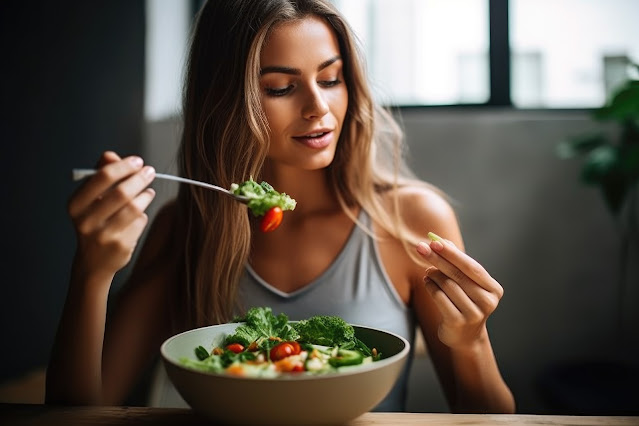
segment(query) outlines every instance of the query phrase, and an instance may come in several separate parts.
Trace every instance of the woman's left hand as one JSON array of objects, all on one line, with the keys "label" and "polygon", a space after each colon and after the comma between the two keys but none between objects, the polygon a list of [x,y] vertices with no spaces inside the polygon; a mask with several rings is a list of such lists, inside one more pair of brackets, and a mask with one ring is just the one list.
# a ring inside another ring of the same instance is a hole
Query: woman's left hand
[{"label": "woman's left hand", "polygon": [[441,313],[441,322],[438,328],[438,337],[444,344],[454,349],[470,349],[487,338],[486,325],[487,319],[496,308],[503,294],[503,288],[480,264],[455,246],[451,241],[442,239],[433,234],[428,234],[433,236],[430,243],[421,242],[417,246],[417,250],[432,266],[427,269],[424,281],[427,289]]}]

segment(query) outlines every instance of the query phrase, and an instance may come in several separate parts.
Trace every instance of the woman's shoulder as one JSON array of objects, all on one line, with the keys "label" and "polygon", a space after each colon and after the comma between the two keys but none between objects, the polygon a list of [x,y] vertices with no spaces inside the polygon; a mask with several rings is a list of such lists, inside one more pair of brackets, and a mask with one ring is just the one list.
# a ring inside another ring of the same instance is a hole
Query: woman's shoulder
[{"label": "woman's shoulder", "polygon": [[[462,240],[457,215],[452,205],[450,197],[437,187],[421,181],[411,181],[399,186],[395,193],[400,216],[399,218],[410,234],[420,239],[427,238],[428,232],[433,232],[462,245]],[[392,207],[393,199],[389,193],[387,205]]]},{"label": "woman's shoulder", "polygon": [[400,186],[397,190],[397,199],[402,218],[406,223],[440,221],[447,221],[456,218],[455,212],[451,204],[450,199],[444,192],[433,186],[422,182],[416,181]]}]

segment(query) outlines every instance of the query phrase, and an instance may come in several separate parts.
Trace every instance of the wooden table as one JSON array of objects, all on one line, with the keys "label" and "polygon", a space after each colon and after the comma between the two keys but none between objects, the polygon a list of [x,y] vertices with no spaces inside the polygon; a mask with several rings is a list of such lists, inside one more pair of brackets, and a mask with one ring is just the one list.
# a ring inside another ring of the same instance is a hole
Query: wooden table
[{"label": "wooden table", "polygon": [[[187,409],[177,409],[138,407],[74,407],[52,406],[40,404],[6,404],[0,404],[0,425],[22,426],[39,425],[56,426],[135,425],[182,426],[199,426],[215,424]],[[367,413],[348,423],[347,426],[375,425],[380,426],[427,425],[453,426],[457,425],[526,425],[623,426],[639,426],[639,417],[587,416],[511,415],[452,414],[398,413]]]}]

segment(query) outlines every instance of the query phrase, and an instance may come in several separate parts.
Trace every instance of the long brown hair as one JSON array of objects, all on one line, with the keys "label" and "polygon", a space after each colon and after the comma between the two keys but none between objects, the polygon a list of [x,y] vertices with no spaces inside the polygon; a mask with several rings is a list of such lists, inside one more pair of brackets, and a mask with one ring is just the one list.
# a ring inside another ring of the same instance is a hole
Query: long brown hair
[{"label": "long brown hair", "polygon": [[[384,206],[379,195],[407,182],[402,176],[402,133],[391,115],[374,103],[367,82],[364,64],[351,29],[329,0],[210,0],[198,13],[187,66],[183,106],[184,127],[179,153],[180,175],[226,187],[252,176],[259,177],[268,151],[268,123],[261,107],[259,86],[260,52],[269,32],[279,23],[314,15],[325,19],[337,35],[344,64],[344,79],[349,92],[348,109],[334,160],[327,170],[329,180],[345,212],[356,222],[348,207],[359,205],[392,234],[407,244],[413,240],[400,220],[396,201],[390,212]],[[234,313],[237,285],[249,255],[251,234],[246,207],[214,192],[192,186],[181,186],[177,200],[178,217],[176,233],[182,236],[184,249],[180,277],[178,315],[189,328],[228,321]]]}]

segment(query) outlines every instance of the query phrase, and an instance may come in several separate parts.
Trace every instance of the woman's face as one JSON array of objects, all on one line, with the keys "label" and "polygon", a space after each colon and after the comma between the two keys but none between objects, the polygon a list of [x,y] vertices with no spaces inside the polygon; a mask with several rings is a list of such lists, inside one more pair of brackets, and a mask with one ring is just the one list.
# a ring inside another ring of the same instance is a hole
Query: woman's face
[{"label": "woman's face", "polygon": [[270,146],[268,157],[273,162],[309,170],[324,168],[332,162],[348,105],[348,95],[342,72],[343,65],[337,38],[330,26],[318,17],[309,17],[302,20],[280,24],[272,30],[260,56],[261,66],[260,85],[262,96],[262,106],[267,116],[270,128]]}]

